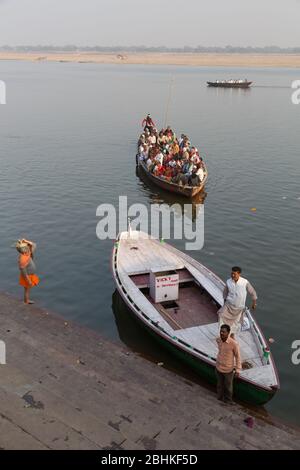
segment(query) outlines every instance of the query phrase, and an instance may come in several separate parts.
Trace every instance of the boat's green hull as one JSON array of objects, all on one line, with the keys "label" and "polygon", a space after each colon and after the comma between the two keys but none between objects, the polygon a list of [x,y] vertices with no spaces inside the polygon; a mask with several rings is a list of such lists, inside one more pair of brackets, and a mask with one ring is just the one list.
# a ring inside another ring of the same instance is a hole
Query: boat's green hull
[{"label": "boat's green hull", "polygon": [[[215,367],[204,361],[175,346],[175,345],[158,334],[146,325],[129,309],[130,312],[140,325],[142,325],[147,332],[166,349],[187,365],[201,377],[209,383],[216,386],[217,380],[216,381]],[[269,401],[273,397],[276,392],[276,389],[272,390],[268,390],[247,382],[235,378],[234,385],[234,397],[239,400],[254,405],[263,405]]]}]

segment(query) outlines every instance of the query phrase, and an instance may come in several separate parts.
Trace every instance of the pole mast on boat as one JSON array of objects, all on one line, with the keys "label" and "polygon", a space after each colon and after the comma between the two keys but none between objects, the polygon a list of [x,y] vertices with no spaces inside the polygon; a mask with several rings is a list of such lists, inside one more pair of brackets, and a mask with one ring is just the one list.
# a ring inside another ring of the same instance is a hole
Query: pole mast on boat
[{"label": "pole mast on boat", "polygon": [[174,82],[174,77],[171,77],[171,79],[169,87],[169,91],[167,103],[165,115],[164,126],[164,130],[167,126],[168,118],[170,103],[171,101],[172,89]]}]

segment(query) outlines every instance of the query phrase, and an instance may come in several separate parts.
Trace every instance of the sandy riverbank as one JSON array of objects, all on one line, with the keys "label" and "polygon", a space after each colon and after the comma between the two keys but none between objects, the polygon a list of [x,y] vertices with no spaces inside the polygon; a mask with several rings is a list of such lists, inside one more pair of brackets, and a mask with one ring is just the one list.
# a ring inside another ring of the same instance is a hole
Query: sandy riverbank
[{"label": "sandy riverbank", "polygon": [[206,66],[237,67],[285,67],[300,68],[300,55],[292,54],[213,54],[203,53],[199,54],[191,53],[141,53],[131,54],[77,53],[39,53],[0,52],[0,60],[8,60],[37,61],[84,63],[115,64],[141,64],[164,65]]}]

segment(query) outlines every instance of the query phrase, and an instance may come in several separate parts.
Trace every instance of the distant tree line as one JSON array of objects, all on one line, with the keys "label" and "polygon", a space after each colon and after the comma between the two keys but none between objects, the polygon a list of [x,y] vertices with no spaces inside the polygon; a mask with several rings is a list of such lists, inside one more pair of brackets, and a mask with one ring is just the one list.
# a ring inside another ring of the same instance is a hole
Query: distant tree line
[{"label": "distant tree line", "polygon": [[163,46],[155,47],[148,47],[143,45],[139,46],[86,46],[82,47],[74,45],[54,46],[56,45],[18,46],[14,46],[4,45],[0,47],[0,51],[11,52],[36,52],[40,53],[63,52],[88,52],[111,53],[125,52],[129,53],[148,52],[183,53],[230,53],[253,54],[257,53],[262,54],[300,54],[300,47],[293,47],[283,48],[274,45],[262,47],[254,47],[250,46],[244,47],[234,46],[228,45],[224,47],[209,46],[200,46],[194,47],[188,46],[172,48]]}]

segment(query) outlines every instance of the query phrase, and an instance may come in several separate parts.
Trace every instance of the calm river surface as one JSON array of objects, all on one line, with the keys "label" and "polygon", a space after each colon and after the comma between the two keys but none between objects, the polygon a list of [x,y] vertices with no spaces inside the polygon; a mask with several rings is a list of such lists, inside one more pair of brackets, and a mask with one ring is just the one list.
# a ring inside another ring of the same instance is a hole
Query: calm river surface
[{"label": "calm river surface", "polygon": [[[205,156],[209,171],[205,203],[205,244],[202,250],[189,253],[224,279],[229,275],[231,265],[236,264],[243,266],[243,273],[258,290],[259,300],[256,316],[267,338],[275,338],[272,348],[279,371],[282,391],[265,407],[268,412],[300,425],[300,367],[291,363],[291,343],[300,337],[300,302],[296,294],[300,281],[300,258],[299,254],[300,212],[300,107],[291,103],[291,82],[300,78],[300,70],[286,69],[241,69],[51,63],[10,62],[0,61],[0,77],[7,85],[7,105],[0,105],[0,261],[0,289],[21,297],[15,251],[9,247],[19,237],[33,238],[38,244],[37,263],[42,282],[33,294],[39,304],[90,327],[95,328],[114,340],[122,340],[152,359],[159,360],[172,367],[172,360],[139,330],[133,327],[113,296],[115,288],[110,269],[110,258],[113,241],[99,241],[96,236],[96,208],[103,203],[118,205],[118,195],[127,195],[129,204],[139,202],[149,206],[154,202],[174,203],[176,199],[148,186],[136,176],[135,165],[136,142],[142,118],[149,111],[159,126],[163,126],[170,83],[173,82],[168,122],[178,134],[185,132]],[[254,87],[249,90],[209,89],[205,81],[232,77],[254,80]],[[184,250],[184,241],[174,240],[175,246]]]}]

